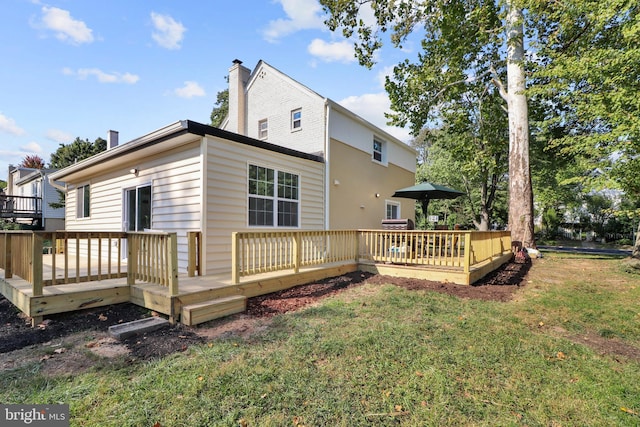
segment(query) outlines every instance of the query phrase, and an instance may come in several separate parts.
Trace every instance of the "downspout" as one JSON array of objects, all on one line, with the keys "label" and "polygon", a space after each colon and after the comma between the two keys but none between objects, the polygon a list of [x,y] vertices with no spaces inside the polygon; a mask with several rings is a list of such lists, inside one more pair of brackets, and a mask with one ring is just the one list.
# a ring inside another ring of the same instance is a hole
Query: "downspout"
[{"label": "downspout", "polygon": [[325,139],[324,143],[325,173],[324,181],[325,185],[324,198],[325,196],[325,215],[324,226],[325,230],[330,230],[330,187],[330,146],[329,120],[331,109],[329,101],[326,97],[324,100],[325,114]]},{"label": "downspout", "polygon": [[68,192],[67,191],[67,189],[66,185],[64,186],[62,186],[54,182],[56,181],[52,180],[50,174],[49,176],[48,174],[47,179],[52,186],[58,190],[64,193]]}]

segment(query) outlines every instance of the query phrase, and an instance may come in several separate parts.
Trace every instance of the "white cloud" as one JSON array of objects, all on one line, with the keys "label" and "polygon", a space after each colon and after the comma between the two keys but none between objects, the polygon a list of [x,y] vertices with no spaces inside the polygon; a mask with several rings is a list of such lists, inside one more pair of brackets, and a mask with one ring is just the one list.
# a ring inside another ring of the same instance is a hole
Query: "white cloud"
[{"label": "white cloud", "polygon": [[384,88],[385,82],[387,76],[392,77],[393,77],[393,72],[394,66],[387,66],[383,68],[377,73],[377,78],[379,82],[381,88]]},{"label": "white cloud", "polygon": [[20,147],[20,150],[26,153],[35,153],[33,154],[41,153],[43,152],[42,148],[38,143],[34,142],[30,142],[25,145],[26,146]]},{"label": "white cloud", "polygon": [[43,6],[42,11],[42,17],[41,24],[45,29],[53,31],[57,39],[74,44],[90,43],[94,41],[91,29],[82,21],[74,19],[67,10],[51,7]]},{"label": "white cloud", "polygon": [[181,23],[176,21],[169,15],[164,15],[153,12],[151,12],[151,17],[155,30],[152,34],[152,38],[162,47],[171,50],[180,49],[180,43],[182,42],[186,29]]},{"label": "white cloud", "polygon": [[397,138],[406,143],[412,140],[408,129],[400,128],[387,125],[387,120],[383,113],[390,112],[390,101],[385,91],[380,93],[366,94],[358,96],[351,96],[337,102],[341,105]]},{"label": "white cloud", "polygon": [[71,143],[74,139],[72,135],[68,133],[61,130],[55,129],[49,129],[46,133],[46,137],[51,140],[55,142],[62,143]]},{"label": "white cloud", "polygon": [[185,81],[183,87],[174,90],[174,94],[182,98],[202,97],[206,95],[205,91],[197,82],[193,81]]},{"label": "white cloud", "polygon": [[79,79],[83,80],[93,76],[101,83],[116,83],[135,84],[139,80],[139,76],[127,72],[123,74],[116,72],[107,73],[97,68],[83,68],[75,71],[69,68],[65,68],[61,71],[66,75],[75,76]]},{"label": "white cloud", "polygon": [[326,62],[354,62],[356,59],[354,53],[354,48],[352,44],[347,41],[335,42],[326,42],[323,40],[315,38],[309,45],[307,49],[310,54]]},{"label": "white cloud", "polygon": [[283,37],[300,30],[309,29],[320,29],[324,28],[324,19],[322,15],[322,9],[317,0],[277,0],[282,6],[287,18],[270,21],[268,25],[263,31],[263,35],[266,40],[270,42],[274,42]]},{"label": "white cloud", "polygon": [[0,131],[3,132],[18,136],[24,135],[26,132],[16,124],[14,120],[0,113]]}]

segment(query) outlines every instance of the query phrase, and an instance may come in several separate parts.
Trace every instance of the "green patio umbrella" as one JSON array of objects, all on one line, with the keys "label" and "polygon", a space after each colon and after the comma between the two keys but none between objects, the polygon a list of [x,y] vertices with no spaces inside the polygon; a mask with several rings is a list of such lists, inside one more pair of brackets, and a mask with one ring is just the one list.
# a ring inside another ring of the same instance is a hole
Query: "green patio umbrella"
[{"label": "green patio umbrella", "polygon": [[427,208],[430,200],[435,199],[454,199],[466,193],[447,187],[442,185],[434,184],[427,182],[425,182],[409,187],[397,190],[392,197],[408,198],[417,200],[421,202],[424,215],[427,215]]}]

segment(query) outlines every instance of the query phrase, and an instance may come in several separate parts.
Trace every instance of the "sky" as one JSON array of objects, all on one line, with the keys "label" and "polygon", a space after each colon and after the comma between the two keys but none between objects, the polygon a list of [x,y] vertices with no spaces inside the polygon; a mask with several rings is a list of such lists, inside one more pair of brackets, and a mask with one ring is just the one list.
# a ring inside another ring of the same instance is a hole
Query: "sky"
[{"label": "sky", "polygon": [[93,141],[99,137],[106,139],[108,130],[118,130],[121,144],[177,121],[186,119],[208,124],[217,93],[227,88],[226,77],[234,59],[239,59],[251,70],[262,60],[323,96],[331,99],[402,140],[409,143],[408,130],[386,126],[384,112],[390,111],[388,98],[383,86],[385,75],[391,73],[393,66],[412,54],[411,43],[405,43],[402,50],[388,44],[377,54],[375,66],[370,69],[360,66],[354,56],[353,42],[326,28],[322,9],[317,0],[250,0],[244,1],[212,0],[101,1],[93,0],[4,0],[0,24],[0,179],[6,180],[9,164],[17,165],[28,155],[39,155],[48,164],[51,154],[62,144],[69,144],[77,137]]}]

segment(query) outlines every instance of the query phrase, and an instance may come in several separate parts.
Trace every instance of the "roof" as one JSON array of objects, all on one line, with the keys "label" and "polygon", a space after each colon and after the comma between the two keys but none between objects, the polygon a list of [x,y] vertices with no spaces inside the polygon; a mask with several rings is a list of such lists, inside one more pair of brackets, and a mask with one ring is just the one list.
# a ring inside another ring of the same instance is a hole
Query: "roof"
[{"label": "roof", "polygon": [[[325,162],[322,156],[306,153],[234,133],[211,126],[189,120],[180,120],[150,133],[102,152],[50,174],[50,180],[61,181],[94,166],[102,164],[150,147],[157,146],[162,150],[161,143],[169,141],[180,143],[193,142],[193,136],[202,137],[206,135],[213,136],[238,143],[291,156],[318,162]],[[172,144],[170,148],[175,148],[176,144]]]},{"label": "roof", "polygon": [[409,145],[360,116],[330,98],[324,97],[313,90],[262,60],[260,60],[252,71],[246,86],[249,87],[259,74],[260,68],[267,67],[287,79],[295,83],[300,89],[325,100],[326,103],[330,104],[332,109],[336,109],[362,125],[370,129],[376,134],[384,139],[410,151],[416,153],[415,149]]}]

